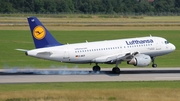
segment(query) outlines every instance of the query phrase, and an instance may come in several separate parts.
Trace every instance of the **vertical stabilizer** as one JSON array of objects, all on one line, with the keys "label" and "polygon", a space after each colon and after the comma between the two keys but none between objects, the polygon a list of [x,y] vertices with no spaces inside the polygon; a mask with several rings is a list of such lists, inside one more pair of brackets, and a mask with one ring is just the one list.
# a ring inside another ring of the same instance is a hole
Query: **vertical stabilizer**
[{"label": "vertical stabilizer", "polygon": [[63,45],[57,41],[51,34],[43,25],[36,17],[29,17],[28,19],[27,17],[29,25],[32,35],[34,42],[34,44],[36,48],[40,48],[49,47]]}]

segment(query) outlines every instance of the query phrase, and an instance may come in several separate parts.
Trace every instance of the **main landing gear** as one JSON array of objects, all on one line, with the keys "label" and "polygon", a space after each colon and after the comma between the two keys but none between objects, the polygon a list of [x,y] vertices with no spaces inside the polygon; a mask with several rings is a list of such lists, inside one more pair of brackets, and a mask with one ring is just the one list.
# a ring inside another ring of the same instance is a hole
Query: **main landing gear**
[{"label": "main landing gear", "polygon": [[116,67],[115,66],[112,70],[113,73],[116,74],[120,74],[120,68]]},{"label": "main landing gear", "polygon": [[[118,68],[118,64],[121,62],[117,61],[119,62],[116,62],[116,66],[112,69],[112,72],[115,74],[120,74],[120,68]],[[94,68],[92,68],[94,72],[100,72],[101,69],[100,66],[99,67],[97,62],[95,66],[92,67]]]},{"label": "main landing gear", "polygon": [[116,74],[120,74],[120,68],[118,68],[118,66],[120,62],[121,61],[116,61],[116,65],[112,70],[112,72]]},{"label": "main landing gear", "polygon": [[157,67],[157,64],[155,64],[155,57],[151,57],[153,65],[152,63],[152,67],[155,68]]},{"label": "main landing gear", "polygon": [[100,65],[99,67],[97,62],[95,66],[93,66],[93,71],[96,72],[97,72],[101,70]]}]

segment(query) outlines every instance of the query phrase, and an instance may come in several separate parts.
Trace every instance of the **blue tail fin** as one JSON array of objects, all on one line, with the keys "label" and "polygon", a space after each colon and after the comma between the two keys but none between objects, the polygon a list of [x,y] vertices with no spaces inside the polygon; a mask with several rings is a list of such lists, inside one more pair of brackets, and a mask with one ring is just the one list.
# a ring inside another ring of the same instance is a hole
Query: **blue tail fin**
[{"label": "blue tail fin", "polygon": [[57,41],[56,40],[50,33],[43,25],[36,17],[30,17],[26,19],[28,19],[29,26],[31,31],[35,46],[37,48],[49,47],[63,45]]}]

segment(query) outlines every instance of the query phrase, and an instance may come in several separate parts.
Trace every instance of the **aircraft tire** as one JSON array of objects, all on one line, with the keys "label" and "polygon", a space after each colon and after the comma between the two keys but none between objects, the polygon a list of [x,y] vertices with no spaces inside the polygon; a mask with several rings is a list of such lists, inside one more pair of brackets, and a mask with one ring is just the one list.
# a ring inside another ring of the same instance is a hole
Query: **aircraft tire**
[{"label": "aircraft tire", "polygon": [[120,74],[120,69],[118,67],[114,67],[112,70],[112,72],[116,74]]},{"label": "aircraft tire", "polygon": [[152,67],[155,68],[157,67],[157,64],[152,64]]},{"label": "aircraft tire", "polygon": [[94,72],[97,72],[101,70],[100,66],[94,66],[93,69]]}]

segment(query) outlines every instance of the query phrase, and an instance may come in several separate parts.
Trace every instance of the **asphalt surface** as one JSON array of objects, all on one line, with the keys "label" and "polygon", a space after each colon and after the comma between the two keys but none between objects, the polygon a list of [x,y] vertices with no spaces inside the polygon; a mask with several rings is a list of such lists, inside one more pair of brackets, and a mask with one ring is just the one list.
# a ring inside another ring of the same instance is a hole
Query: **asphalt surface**
[{"label": "asphalt surface", "polygon": [[121,73],[119,74],[114,74],[111,72],[111,68],[102,68],[102,71],[100,72],[94,73],[96,72],[92,72],[91,68],[86,69],[79,69],[77,68],[73,69],[69,69],[63,68],[65,69],[60,68],[62,69],[0,69],[0,83],[31,83],[50,82],[92,82],[111,81],[157,81],[166,80],[166,81],[180,80],[180,68],[121,68]]}]

